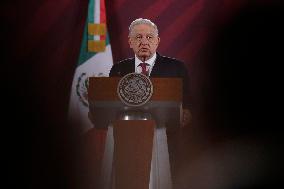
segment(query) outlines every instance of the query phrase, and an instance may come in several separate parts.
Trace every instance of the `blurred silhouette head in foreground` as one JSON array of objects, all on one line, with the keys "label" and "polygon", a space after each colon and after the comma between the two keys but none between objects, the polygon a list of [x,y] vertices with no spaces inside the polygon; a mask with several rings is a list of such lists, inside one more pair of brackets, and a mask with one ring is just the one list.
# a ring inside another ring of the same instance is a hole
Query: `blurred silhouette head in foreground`
[{"label": "blurred silhouette head in foreground", "polygon": [[281,102],[283,97],[281,94],[283,69],[281,68],[284,61],[283,51],[284,37],[283,22],[284,14],[283,3],[271,3],[269,4],[256,5],[250,4],[241,10],[227,23],[221,28],[203,50],[201,64],[199,68],[201,73],[200,96],[201,111],[199,119],[206,120],[201,127],[203,131],[221,138],[216,143],[212,144],[184,168],[180,173],[178,184],[180,189],[185,188],[227,189],[244,188],[270,188],[277,184],[283,185],[278,178],[282,175],[277,172],[280,165],[277,160],[277,152],[281,149],[276,137],[281,125]]},{"label": "blurred silhouette head in foreground", "polygon": [[283,53],[284,35],[283,23],[284,13],[283,5],[270,3],[269,5],[250,5],[243,9],[237,14],[226,24],[222,27],[203,54],[206,60],[201,63],[204,70],[204,83],[202,91],[204,95],[203,101],[204,101],[203,107],[212,119],[210,123],[217,123],[214,126],[232,134],[251,134],[257,132],[268,132],[277,129],[276,121],[278,108],[280,101],[282,66],[284,59]]}]

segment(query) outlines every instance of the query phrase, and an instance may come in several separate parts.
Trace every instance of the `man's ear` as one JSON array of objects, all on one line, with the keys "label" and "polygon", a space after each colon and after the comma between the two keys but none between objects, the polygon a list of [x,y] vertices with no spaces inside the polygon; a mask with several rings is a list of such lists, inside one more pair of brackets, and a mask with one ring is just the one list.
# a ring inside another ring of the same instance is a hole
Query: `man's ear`
[{"label": "man's ear", "polygon": [[158,36],[157,38],[158,42],[157,40],[157,45],[159,45],[160,41],[160,37]]},{"label": "man's ear", "polygon": [[130,37],[128,37],[128,43],[130,48],[132,48],[132,42]]}]

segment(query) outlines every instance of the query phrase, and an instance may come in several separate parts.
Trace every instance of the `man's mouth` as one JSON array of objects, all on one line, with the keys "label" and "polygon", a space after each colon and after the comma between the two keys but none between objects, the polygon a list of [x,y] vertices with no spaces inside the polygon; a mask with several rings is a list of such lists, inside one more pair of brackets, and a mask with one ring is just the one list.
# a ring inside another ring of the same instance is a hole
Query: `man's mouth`
[{"label": "man's mouth", "polygon": [[148,51],[150,49],[146,48],[141,48],[140,51]]}]

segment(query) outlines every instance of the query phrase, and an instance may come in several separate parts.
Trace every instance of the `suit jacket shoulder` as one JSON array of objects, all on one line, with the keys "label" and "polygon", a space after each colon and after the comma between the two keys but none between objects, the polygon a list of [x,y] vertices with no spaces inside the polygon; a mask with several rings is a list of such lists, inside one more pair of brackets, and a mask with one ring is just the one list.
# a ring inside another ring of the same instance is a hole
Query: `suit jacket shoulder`
[{"label": "suit jacket shoulder", "polygon": [[163,56],[157,54],[157,58],[151,74],[152,77],[183,77],[185,73],[183,72],[187,72],[187,70],[183,62],[174,58]]},{"label": "suit jacket shoulder", "polygon": [[129,58],[124,60],[123,60],[113,65],[110,71],[109,77],[110,75],[110,77],[114,77],[116,76],[121,77],[127,74],[135,71],[134,66],[135,63],[133,62],[135,61],[134,58]]},{"label": "suit jacket shoulder", "polygon": [[159,54],[157,54],[157,61],[160,61],[158,62],[162,61],[170,63],[183,63],[181,61],[175,58],[171,57],[163,56]]}]

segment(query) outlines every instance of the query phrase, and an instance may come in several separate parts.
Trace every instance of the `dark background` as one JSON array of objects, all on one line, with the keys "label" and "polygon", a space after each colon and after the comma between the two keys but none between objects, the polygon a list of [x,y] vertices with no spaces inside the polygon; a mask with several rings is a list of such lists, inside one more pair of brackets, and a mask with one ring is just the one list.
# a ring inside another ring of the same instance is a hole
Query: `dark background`
[{"label": "dark background", "polygon": [[[4,163],[7,167],[4,173],[8,178],[8,184],[14,184],[30,188],[78,188],[77,173],[79,156],[77,152],[78,142],[77,133],[73,133],[66,121],[71,85],[78,57],[83,29],[87,12],[88,0],[31,0],[27,1],[1,1],[1,42],[2,46],[1,71],[2,84],[1,88],[2,120],[1,124],[4,148]],[[161,41],[158,51],[164,55],[178,58],[186,63],[191,77],[191,85],[195,115],[201,119],[206,118],[206,123],[194,123],[204,129],[191,129],[181,135],[195,142],[188,143],[188,139],[182,140],[179,144],[187,144],[189,148],[195,149],[190,154],[201,151],[211,145],[223,140],[225,136],[242,135],[246,131],[227,129],[223,127],[213,126],[208,127],[211,112],[219,112],[212,107],[217,107],[219,94],[209,88],[200,90],[201,86],[215,86],[215,89],[226,88],[202,82],[210,77],[210,73],[216,73],[215,67],[222,57],[214,57],[210,60],[208,51],[213,52],[217,48],[211,44],[218,44],[217,50],[226,44],[220,44],[216,43],[216,37],[234,21],[234,16],[248,9],[249,5],[265,7],[269,10],[270,1],[248,1],[218,0],[214,1],[206,0],[168,0],[158,1],[145,0],[141,1],[123,0],[111,0],[106,2],[107,16],[107,21],[112,47],[114,62],[130,56],[132,52],[128,47],[127,41],[128,25],[136,18],[140,17],[149,18],[157,24],[160,33]],[[250,45],[261,41],[267,33],[273,37],[274,26],[281,23],[276,19],[273,25],[269,24],[271,20],[266,20],[261,27],[250,27],[254,30],[251,36],[265,28],[266,33],[259,34]],[[262,71],[273,66],[274,70],[278,68],[276,63],[281,56],[277,56],[271,65],[268,58],[266,62],[261,61]],[[240,25],[234,31],[243,31],[256,20],[252,20],[245,25]],[[236,38],[222,39],[227,42],[232,40],[231,44],[240,41],[245,42],[244,37]],[[245,66],[237,69],[242,70],[249,68],[245,74],[255,73],[253,66]],[[267,51],[253,51],[253,52],[258,61],[262,60],[261,56]],[[237,49],[229,48],[232,53],[248,46],[238,43]],[[267,43],[267,48],[276,46],[278,39],[274,38],[273,42]],[[194,134],[199,135],[206,139],[194,138]],[[271,72],[265,72],[266,79],[270,77]],[[219,78],[213,75],[211,79],[216,82]],[[274,107],[270,107],[264,111],[274,111]],[[239,54],[228,54],[231,59]],[[280,18],[282,15],[276,15],[270,19]],[[188,161],[186,154],[181,160]],[[220,50],[218,54],[222,56],[224,51]],[[205,62],[213,62],[213,64],[202,64]],[[225,72],[221,63],[221,72]],[[212,93],[213,99],[207,98]],[[207,105],[211,102],[217,103],[213,105]],[[176,165],[177,173],[180,165]],[[224,76],[221,81],[228,78]],[[273,87],[270,91],[277,90]],[[217,121],[215,125],[221,125]],[[209,100],[206,104],[204,99]],[[262,23],[263,19],[257,21]],[[279,81],[276,77],[274,81]],[[225,104],[230,104],[221,100]],[[221,112],[219,116],[224,116]],[[267,14],[271,15],[272,11]]]}]

